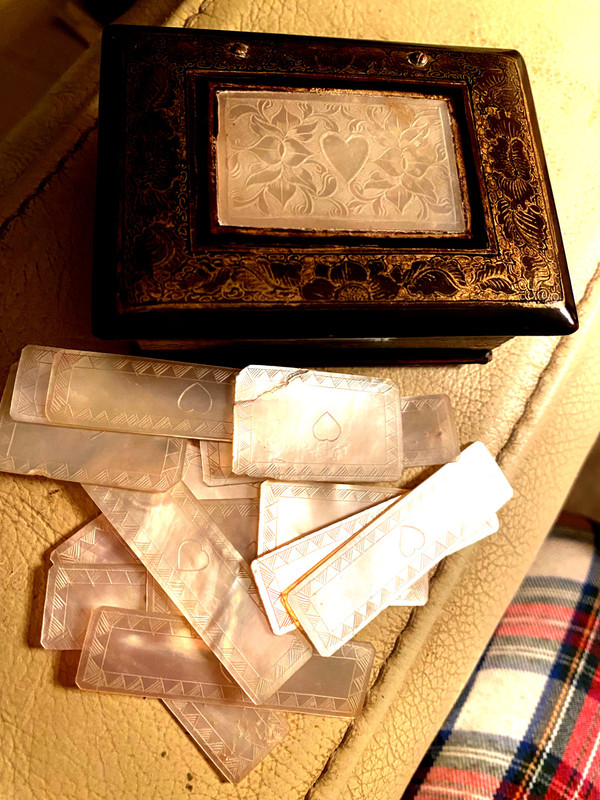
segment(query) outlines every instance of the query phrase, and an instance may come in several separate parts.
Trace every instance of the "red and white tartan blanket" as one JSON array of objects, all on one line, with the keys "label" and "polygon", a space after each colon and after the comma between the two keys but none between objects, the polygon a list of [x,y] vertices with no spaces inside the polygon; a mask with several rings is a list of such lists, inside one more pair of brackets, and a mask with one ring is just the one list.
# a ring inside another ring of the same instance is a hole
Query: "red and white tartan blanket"
[{"label": "red and white tartan blanket", "polygon": [[463,797],[478,800],[600,800],[600,535],[591,536],[564,525],[556,526],[506,612],[470,680],[411,781],[403,800],[456,800]]}]

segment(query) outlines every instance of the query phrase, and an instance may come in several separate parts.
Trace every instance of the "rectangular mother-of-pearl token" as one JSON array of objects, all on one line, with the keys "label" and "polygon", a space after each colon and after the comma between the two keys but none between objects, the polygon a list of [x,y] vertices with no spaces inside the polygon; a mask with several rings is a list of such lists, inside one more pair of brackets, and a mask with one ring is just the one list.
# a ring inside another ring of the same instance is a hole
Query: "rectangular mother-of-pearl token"
[{"label": "rectangular mother-of-pearl token", "polygon": [[231,484],[248,483],[252,480],[249,476],[233,474],[232,464],[233,460],[233,447],[231,442],[226,442],[203,440],[200,444],[203,478],[208,486],[222,486]]},{"label": "rectangular mother-of-pearl token", "polygon": [[448,553],[473,541],[473,527],[488,518],[511,498],[512,490],[501,470],[483,444],[475,443],[463,451],[456,462],[446,465],[404,497],[392,504],[387,510],[335,551],[283,595],[284,603],[322,655],[329,655],[340,647]]},{"label": "rectangular mother-of-pearl token", "polygon": [[[229,704],[253,706],[249,699],[183,617],[153,612],[133,613],[123,609],[102,608],[91,619],[77,676],[77,683],[80,688],[170,699],[191,699],[210,704]],[[261,709],[350,717],[355,716],[363,705],[374,656],[374,648],[369,644],[354,642],[346,645],[329,659],[316,654],[270,697],[260,704]]]},{"label": "rectangular mother-of-pearl token", "polygon": [[236,380],[234,418],[233,471],[238,474],[286,480],[359,481],[398,480],[402,471],[402,440],[399,388],[390,381],[359,376],[266,366],[250,366],[241,371]]},{"label": "rectangular mother-of-pearl token", "polygon": [[[266,611],[274,633],[280,635],[294,629],[296,625],[293,617],[283,603],[282,594],[285,590],[309,572],[325,558],[396,502],[399,497],[396,496],[316,531],[266,554],[253,561],[251,567]],[[399,605],[421,605],[426,602],[428,594],[428,580],[426,576],[397,600]]]},{"label": "rectangular mother-of-pearl token", "polygon": [[108,565],[125,564],[140,564],[139,560],[129,549],[118,534],[102,514],[70,536],[50,553],[50,559],[52,563],[64,566],[84,565],[89,564]]},{"label": "rectangular mother-of-pearl token", "polygon": [[54,356],[45,410],[48,420],[55,425],[167,436],[232,440],[232,414],[236,369],[121,355],[59,349]]},{"label": "rectangular mother-of-pearl token", "polygon": [[227,484],[219,486],[211,486],[206,483],[203,476],[202,461],[200,446],[201,441],[187,440],[185,458],[182,476],[182,480],[197,499],[201,500],[259,498],[259,483],[251,483]]},{"label": "rectangular mother-of-pearl token", "polygon": [[155,492],[165,491],[181,478],[184,454],[184,441],[175,438],[63,428],[46,424],[14,421],[9,414],[15,371],[14,366],[10,372],[0,405],[0,471],[26,475],[39,475],[60,480],[92,483]]},{"label": "rectangular mother-of-pearl token", "polygon": [[77,650],[82,648],[88,623],[93,609],[99,606],[112,605],[143,612],[146,606],[146,585],[147,571],[140,565],[106,565],[68,566],[54,564],[49,570],[42,626],[41,643],[44,648],[56,650]]},{"label": "rectangular mother-of-pearl token", "polygon": [[188,733],[193,740],[224,778],[232,783],[237,783],[259,764],[286,735],[290,729],[283,716],[272,711],[229,705],[209,705],[187,700],[162,700],[166,707]]},{"label": "rectangular mother-of-pearl token", "polygon": [[173,601],[239,684],[255,703],[260,703],[273,694],[310,658],[313,649],[297,630],[284,637],[274,636],[260,601],[249,567],[203,507],[184,484],[179,484],[160,496],[88,486],[84,487],[127,544]]},{"label": "rectangular mother-of-pearl token", "polygon": [[403,451],[404,467],[444,464],[454,460],[460,453],[459,440],[452,405],[449,397],[443,393],[436,395],[426,395],[401,398],[403,441]]}]

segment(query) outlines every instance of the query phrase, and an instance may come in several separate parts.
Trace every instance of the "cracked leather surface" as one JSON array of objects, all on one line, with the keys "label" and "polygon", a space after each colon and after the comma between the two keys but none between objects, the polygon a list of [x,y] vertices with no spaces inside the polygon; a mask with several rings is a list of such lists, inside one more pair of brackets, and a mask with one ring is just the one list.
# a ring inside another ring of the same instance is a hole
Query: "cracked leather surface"
[{"label": "cracked leather surface", "polygon": [[[339,719],[289,715],[291,734],[237,788],[223,783],[157,701],[80,692],[73,687],[76,656],[44,652],[38,644],[48,550],[96,514],[93,504],[76,485],[0,474],[1,656],[0,660],[2,740],[0,755],[0,796],[2,800],[108,798],[159,800],[188,797],[280,800],[399,797],[428,744],[456,698],[560,508],[577,471],[600,428],[600,358],[596,345],[600,332],[600,276],[594,277],[600,252],[597,217],[600,195],[600,169],[596,153],[600,121],[600,56],[594,42],[600,11],[592,2],[579,3],[577,16],[550,0],[536,0],[525,8],[495,0],[485,0],[476,7],[465,2],[293,1],[207,0],[191,22],[198,26],[520,49],[528,67],[581,320],[581,330],[570,338],[519,338],[498,349],[490,365],[359,370],[396,379],[404,395],[447,392],[457,409],[461,444],[480,439],[497,455],[515,489],[515,498],[501,514],[501,532],[445,561],[434,575],[429,604],[412,612],[390,608],[360,634],[378,648],[373,685],[364,713],[352,726]],[[0,296],[1,380],[25,343],[35,343],[90,349],[125,349],[126,343],[104,343],[91,336],[89,303],[96,132],[94,119],[98,53],[90,52],[53,91],[53,96],[0,147],[0,257],[4,270]],[[146,0],[130,10],[127,21],[181,25],[196,12],[199,4]],[[403,484],[410,485],[427,470],[406,472]]]}]

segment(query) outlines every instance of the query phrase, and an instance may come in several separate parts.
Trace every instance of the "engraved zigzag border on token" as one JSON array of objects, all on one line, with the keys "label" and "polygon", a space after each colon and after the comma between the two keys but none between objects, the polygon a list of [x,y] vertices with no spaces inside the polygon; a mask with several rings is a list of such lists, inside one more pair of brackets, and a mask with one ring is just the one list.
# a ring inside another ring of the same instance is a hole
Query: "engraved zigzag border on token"
[{"label": "engraved zigzag border on token", "polygon": [[240,372],[236,379],[236,402],[247,402],[258,398],[262,393],[251,392],[259,382],[266,380],[269,384],[273,384],[277,381],[276,385],[272,385],[267,389],[267,393],[274,392],[298,378],[312,386],[323,386],[328,388],[353,390],[377,394],[383,393],[397,388],[393,382],[386,379],[357,375],[352,375],[305,369],[297,369],[256,365],[250,365]]},{"label": "engraved zigzag border on token", "polygon": [[[294,676],[276,692],[273,698],[273,705],[285,711],[303,710],[318,713],[333,712],[337,715],[346,716],[355,716],[361,708],[366,692],[366,683],[370,675],[375,652],[370,644],[361,642],[349,642],[341,647],[331,658],[347,660],[351,658],[355,661],[350,688],[347,698],[340,697],[336,698],[326,697],[321,698],[305,693],[286,691],[286,687],[294,682]],[[151,577],[148,583],[148,610],[156,613],[173,614],[173,609],[167,596]]]},{"label": "engraved zigzag border on token", "polygon": [[[263,599],[265,609],[275,633],[283,633],[296,627],[293,618],[283,601],[283,593],[294,581],[313,568],[315,555],[320,561],[320,551],[327,547],[334,548],[341,545],[382,514],[395,502],[396,497],[383,501],[384,507],[376,506],[366,509],[272,551],[256,559],[252,564],[252,570]],[[301,562],[301,574],[283,585],[277,583],[278,577],[278,569],[295,562]],[[314,559],[303,565],[301,561],[312,555]]]},{"label": "engraved zigzag border on token", "polygon": [[219,441],[206,439],[200,441],[202,473],[203,480],[207,485],[216,487],[231,484],[248,483],[250,480],[248,476],[242,475],[236,475],[233,471],[233,447],[231,441]]},{"label": "engraved zigzag border on token", "polygon": [[163,698],[187,696],[199,700],[221,700],[233,701],[243,698],[243,690],[232,681],[230,686],[225,684],[219,685],[210,682],[169,679],[132,673],[108,671],[104,666],[104,655],[112,632],[121,628],[127,631],[137,631],[141,633],[163,633],[170,636],[202,640],[183,617],[167,614],[161,618],[151,617],[120,609],[102,608],[97,611],[96,620],[92,622],[87,636],[77,677],[77,681],[80,688],[138,694]]},{"label": "engraved zigzag border on token", "polygon": [[189,364],[181,362],[162,362],[158,360],[81,351],[59,350],[54,357],[46,408],[49,419],[63,425],[114,426],[125,428],[133,427],[150,432],[167,428],[172,435],[195,437],[202,436],[231,439],[232,433],[232,423],[195,416],[189,419],[176,419],[167,415],[157,416],[119,411],[112,415],[105,412],[94,413],[89,407],[76,412],[68,401],[72,371],[74,367],[85,367],[101,371],[107,368],[118,372],[159,377],[189,378],[195,382],[208,381],[219,384],[232,380],[237,373],[235,369]]},{"label": "engraved zigzag border on token", "polygon": [[18,364],[14,390],[10,408],[10,415],[17,421],[47,423],[45,415],[45,396],[41,402],[36,401],[36,390],[41,373],[47,373],[46,377],[48,381],[52,362],[56,349],[52,348],[34,345],[29,345],[23,348]]},{"label": "engraved zigzag border on token", "polygon": [[207,485],[219,485],[225,482],[229,476],[225,474],[221,461],[221,443],[207,440],[200,442],[200,448],[203,478]]},{"label": "engraved zigzag border on token", "polygon": [[143,599],[146,593],[146,570],[140,565],[88,565],[74,564],[68,565],[54,564],[49,571],[42,627],[41,640],[43,648],[55,650],[77,650],[82,648],[86,631],[83,627],[79,636],[74,637],[67,624],[67,615],[71,586],[88,586],[92,589],[99,584],[114,585],[137,586]]},{"label": "engraved zigzag border on token", "polygon": [[363,502],[370,505],[386,500],[396,494],[400,495],[400,490],[339,483],[326,484],[311,482],[289,482],[265,481],[261,484],[260,495],[260,520],[258,546],[260,556],[280,545],[277,540],[279,502],[286,499],[311,500],[315,499],[336,502]]},{"label": "engraved zigzag border on token", "polygon": [[[214,679],[182,680],[157,676],[105,670],[104,656],[113,632],[117,630],[173,636],[202,640],[181,615],[164,614],[146,615],[123,609],[102,607],[96,611],[89,628],[77,677],[79,688],[137,694],[165,699],[194,699],[208,703],[241,705],[254,707],[242,690],[226,672],[221,671],[225,680],[215,684]],[[297,711],[334,716],[353,717],[360,710],[365,696],[375,652],[371,643],[353,642],[345,645],[325,661],[328,670],[326,680],[332,680],[337,670],[336,662],[350,666],[351,670],[345,677],[339,694],[318,694],[312,691],[285,688],[294,685],[294,676],[259,707],[272,710]],[[202,645],[209,660],[216,658],[206,645]],[[315,655],[316,660],[322,661],[323,657]]]},{"label": "engraved zigzag border on token", "polygon": [[[439,409],[445,407],[447,395],[427,395],[423,396],[401,397],[401,414],[410,413],[411,407],[418,411],[428,408],[436,413],[437,422],[447,430],[455,426],[447,418],[440,421]],[[410,465],[425,465],[431,463],[431,452],[426,449],[410,450],[404,449],[404,455],[411,454],[409,459]],[[436,463],[444,463],[456,458],[457,453],[447,446],[437,449]]]},{"label": "engraved zigzag border on token", "polygon": [[122,539],[102,514],[82,527],[53,549],[50,554],[50,559],[52,563],[66,566],[80,564],[104,564],[108,563],[121,564],[139,564],[138,560],[125,544]]},{"label": "engraved zigzag border on token", "polygon": [[[100,469],[91,472],[89,468],[71,467],[63,462],[33,462],[29,459],[6,456],[2,457],[1,452],[9,446],[12,438],[8,430],[11,426],[0,421],[0,471],[13,472],[26,475],[37,475],[54,479],[82,483],[91,483],[99,485],[117,487],[134,490],[162,492],[171,487],[179,478],[178,469],[180,462],[179,456],[181,452],[167,452],[164,462],[173,464],[162,472],[157,480],[146,473],[135,473],[131,471]],[[173,448],[170,443],[167,448]],[[170,438],[170,442],[177,441]]]}]

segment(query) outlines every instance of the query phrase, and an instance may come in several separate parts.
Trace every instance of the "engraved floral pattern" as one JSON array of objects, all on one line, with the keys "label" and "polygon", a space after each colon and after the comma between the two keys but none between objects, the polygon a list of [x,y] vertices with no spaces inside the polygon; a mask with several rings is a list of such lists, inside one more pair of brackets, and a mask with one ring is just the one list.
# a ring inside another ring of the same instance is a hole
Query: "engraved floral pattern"
[{"label": "engraved floral pattern", "polygon": [[410,295],[426,297],[438,294],[448,297],[454,296],[468,284],[464,269],[457,259],[444,259],[435,257],[429,260],[415,260],[406,271],[396,268],[392,270],[392,277],[397,281],[406,285]]},{"label": "engraved floral pattern", "polygon": [[531,170],[527,156],[525,146],[521,138],[519,127],[514,120],[504,112],[495,116],[491,116],[489,122],[488,138],[495,140],[490,150],[494,171],[494,177],[498,185],[507,196],[517,203],[521,204],[532,197],[534,192],[531,180]]},{"label": "engraved floral pattern", "polygon": [[302,290],[303,297],[308,300],[332,300],[350,302],[364,302],[373,300],[394,299],[398,292],[398,285],[395,281],[385,274],[386,266],[382,260],[374,260],[364,266],[357,262],[348,260],[344,262],[331,264],[321,263],[315,269],[316,278],[304,286]]},{"label": "engraved floral pattern", "polygon": [[227,91],[219,94],[218,177],[219,217],[224,224],[247,226],[368,230],[462,231],[466,227],[447,107],[444,101],[407,96],[343,95],[338,93]]}]

